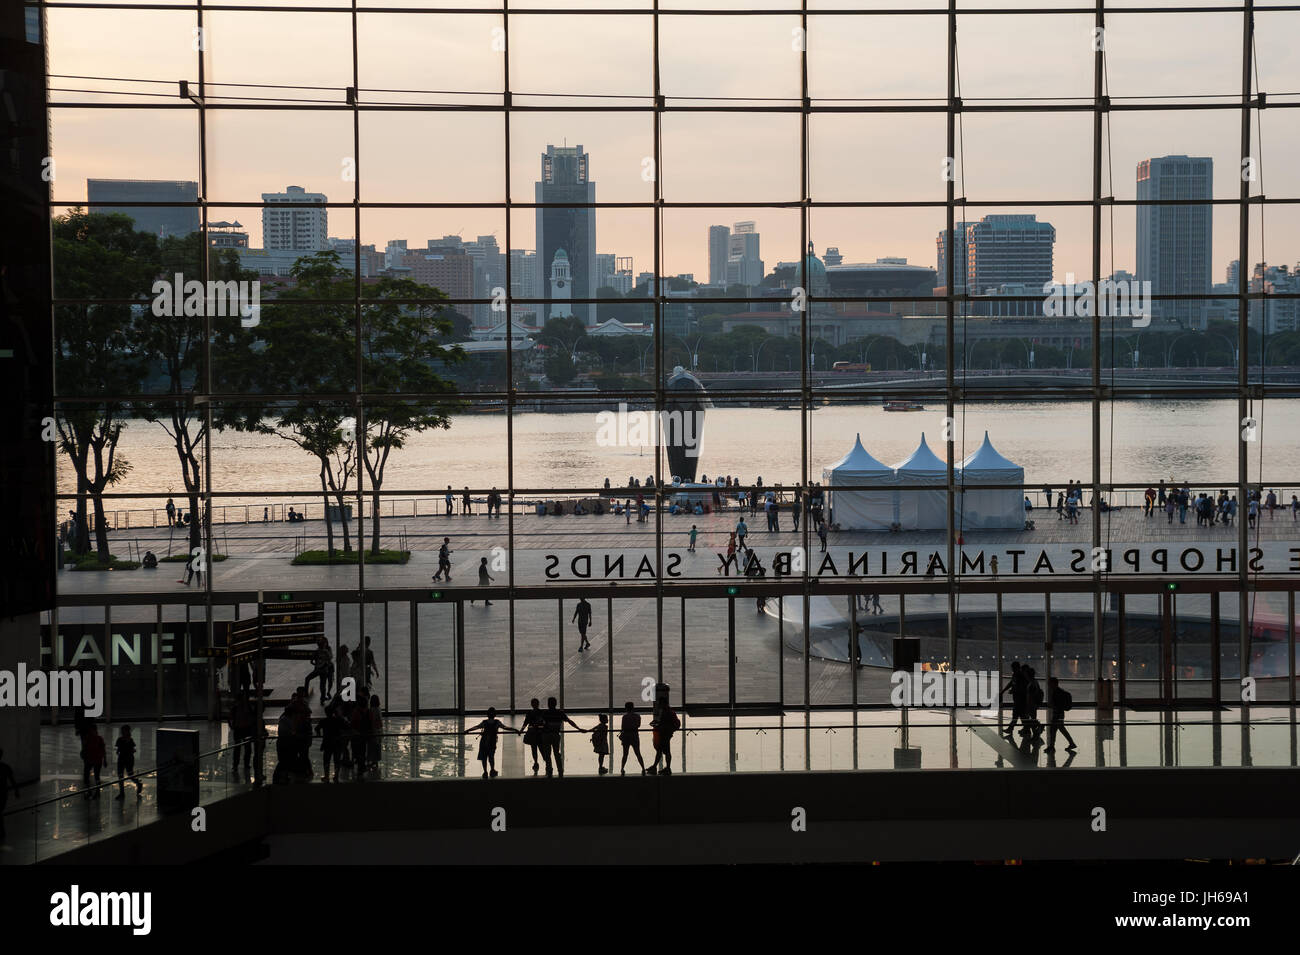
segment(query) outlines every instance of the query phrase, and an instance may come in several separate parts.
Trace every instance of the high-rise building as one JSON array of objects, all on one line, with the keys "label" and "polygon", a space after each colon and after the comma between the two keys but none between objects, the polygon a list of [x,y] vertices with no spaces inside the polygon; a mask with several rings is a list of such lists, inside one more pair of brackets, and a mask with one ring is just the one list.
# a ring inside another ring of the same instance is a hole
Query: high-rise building
[{"label": "high-rise building", "polygon": [[[89,206],[88,211],[98,213],[121,213],[133,218],[137,231],[147,232],[160,239],[184,236],[200,230],[199,211],[197,205],[198,183],[189,181],[93,179],[87,179],[87,197],[89,201],[114,203],[109,206]],[[166,207],[134,206],[137,202],[158,202],[191,203],[187,206]]]},{"label": "high-rise building", "polygon": [[268,251],[279,250],[321,250],[330,248],[327,223],[326,195],[318,193],[307,193],[302,187],[290,185],[284,193],[265,193],[261,195],[265,205],[262,212],[263,248]]},{"label": "high-rise building", "polygon": [[730,227],[723,225],[714,225],[709,228],[708,250],[709,254],[709,284],[719,286],[725,285],[727,280],[727,266],[730,255]]},{"label": "high-rise building", "polygon": [[[1212,217],[1213,205],[1137,205],[1137,276],[1139,281],[1150,281],[1152,295],[1173,294],[1206,295],[1211,291]],[[1213,188],[1213,163],[1211,158],[1174,155],[1143,160],[1137,164],[1137,200],[1211,200]],[[1152,301],[1152,313],[1156,317],[1176,320],[1191,328],[1204,328],[1207,302],[1188,301]]]},{"label": "high-rise building", "polygon": [[[421,284],[436,287],[449,298],[455,300],[473,298],[474,263],[471,257],[463,248],[448,244],[442,245],[430,239],[428,249],[408,251],[397,268],[406,276]],[[465,315],[468,306],[457,304],[449,306]]]},{"label": "high-rise building", "polygon": [[[539,279],[549,279],[556,255],[561,249],[565,251],[572,298],[595,298],[596,260],[596,219],[594,207],[544,208],[539,206],[536,211],[536,233],[537,251],[541,258]],[[541,157],[541,176],[535,187],[536,203],[595,203],[595,184],[590,175],[589,157],[581,145],[570,147],[549,146]],[[588,304],[573,306],[574,313],[590,326],[596,322],[596,306]]]},{"label": "high-rise building", "polygon": [[[967,258],[966,229],[974,223],[963,221],[954,221],[954,233],[957,238],[954,244],[952,294],[960,294],[966,292],[967,280]],[[948,246],[946,230],[941,230],[936,237],[937,257],[936,273],[939,286],[945,286],[947,282],[947,254]]]},{"label": "high-rise building", "polygon": [[727,264],[726,285],[742,285],[752,288],[759,287],[765,274],[760,252],[760,236],[753,221],[736,222],[729,238],[729,255]]},{"label": "high-rise building", "polygon": [[1029,289],[1041,290],[1053,277],[1054,227],[1047,222],[1039,222],[1034,214],[988,215],[966,227],[967,286],[973,294],[980,294],[1003,285],[1023,284]]},{"label": "high-rise building", "polygon": [[596,277],[593,284],[596,290],[605,287],[614,287],[614,277],[616,270],[617,255],[611,253],[597,253],[596,258]]},{"label": "high-rise building", "polygon": [[[512,298],[538,298],[537,254],[532,250],[510,249],[511,287],[510,292]],[[512,318],[522,321],[535,321],[535,317],[540,311],[540,306],[528,304],[524,305],[512,305]]]},{"label": "high-rise building", "polygon": [[[474,298],[494,298],[496,288],[504,288],[504,258],[494,235],[479,235],[475,241],[464,243],[464,248],[474,262]],[[471,319],[474,325],[482,327],[493,323],[492,305],[488,304],[477,304],[472,307]],[[505,318],[502,312],[498,319]],[[468,313],[470,309],[461,309]]]}]

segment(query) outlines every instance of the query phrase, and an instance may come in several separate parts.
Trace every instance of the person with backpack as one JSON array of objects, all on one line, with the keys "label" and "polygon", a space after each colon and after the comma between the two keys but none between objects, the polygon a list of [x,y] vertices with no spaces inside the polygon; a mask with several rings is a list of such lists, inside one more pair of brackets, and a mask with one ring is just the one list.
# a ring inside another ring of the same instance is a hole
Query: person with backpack
[{"label": "person with backpack", "polygon": [[1054,752],[1056,733],[1061,732],[1067,741],[1066,751],[1075,751],[1077,747],[1065,726],[1064,720],[1065,714],[1072,706],[1072,694],[1060,687],[1058,678],[1052,677],[1049,681],[1049,687],[1051,711],[1051,719],[1048,732],[1047,752]]},{"label": "person with backpack", "polygon": [[[664,703],[657,716],[652,719],[652,738],[655,751],[655,758],[653,764],[645,770],[646,774],[653,775],[657,773],[665,775],[671,774],[671,738],[681,725],[680,720],[668,704]],[[663,769],[658,768],[662,759],[664,765]]]},{"label": "person with backpack", "polygon": [[1011,719],[1002,735],[1009,738],[1013,738],[1015,724],[1018,718],[1022,723],[1022,735],[1026,734],[1027,722],[1025,718],[1025,708],[1027,685],[1025,670],[1018,661],[1012,661],[1011,666],[1012,673],[1009,682],[1000,692],[1000,696],[1010,692],[1012,696],[1012,714]]}]

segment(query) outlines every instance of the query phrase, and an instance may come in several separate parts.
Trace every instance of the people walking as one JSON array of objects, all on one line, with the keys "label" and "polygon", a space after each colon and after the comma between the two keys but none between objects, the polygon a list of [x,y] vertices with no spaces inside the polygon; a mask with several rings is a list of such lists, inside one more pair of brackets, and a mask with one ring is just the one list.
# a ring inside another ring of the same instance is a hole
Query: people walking
[{"label": "people walking", "polygon": [[1051,709],[1051,720],[1049,726],[1046,752],[1055,752],[1055,739],[1058,732],[1062,734],[1067,741],[1066,749],[1073,752],[1077,747],[1065,726],[1065,714],[1072,706],[1072,694],[1060,687],[1058,678],[1052,677],[1049,681],[1049,701]]},{"label": "people walking", "polygon": [[433,575],[432,580],[437,581],[444,578],[444,574],[447,582],[451,581],[450,571],[451,567],[450,556],[452,552],[449,545],[450,540],[449,537],[444,537],[443,542],[438,551],[438,571]]},{"label": "people walking", "polygon": [[622,748],[622,757],[620,769],[620,775],[624,775],[629,751],[633,751],[644,775],[646,767],[640,751],[639,740],[639,732],[641,724],[641,716],[636,713],[633,701],[627,701],[621,719],[619,738]]},{"label": "people walking", "polygon": [[696,544],[698,532],[697,525],[692,524],[689,536],[689,541],[688,552],[694,553],[696,550]]},{"label": "people walking", "polygon": [[1001,689],[999,697],[1010,692],[1012,699],[1012,708],[1011,719],[1002,735],[1012,739],[1017,719],[1022,722],[1022,736],[1027,725],[1025,718],[1025,705],[1027,689],[1027,682],[1025,668],[1017,661],[1011,661],[1011,677],[1006,686]]},{"label": "people walking", "polygon": [[593,616],[592,607],[585,597],[581,597],[575,609],[572,620],[577,622],[580,638],[579,653],[591,646],[586,633]]},{"label": "people walking", "polygon": [[1026,667],[1025,671],[1026,687],[1024,724],[1029,733],[1022,732],[1022,736],[1028,735],[1034,745],[1041,743],[1042,725],[1038,718],[1038,712],[1043,702],[1044,694],[1033,669]]},{"label": "people walking", "polygon": [[[101,769],[107,765],[105,742],[95,723],[92,719],[85,729],[82,739],[83,789],[90,790],[90,776],[94,776],[96,788],[101,782]],[[98,788],[92,794],[87,790],[86,797],[98,799],[100,794]]]},{"label": "people walking", "polygon": [[724,559],[720,568],[720,572],[727,576],[730,576],[731,569],[735,569],[739,574],[739,567],[736,552],[736,535],[733,530],[729,535],[728,543]]},{"label": "people walking", "polygon": [[494,707],[488,707],[486,719],[472,727],[465,729],[463,735],[477,731],[481,733],[478,754],[478,759],[483,769],[482,778],[497,777],[498,773],[495,766],[495,759],[499,730],[506,729],[519,733],[520,731],[507,726],[496,718],[496,711]]},{"label": "people walking", "polygon": [[321,701],[323,705],[329,698],[333,683],[334,667],[332,651],[326,638],[322,635],[318,638],[317,647],[312,656],[313,669],[308,673],[303,685],[309,690],[312,679],[318,679],[321,692]]},{"label": "people walking", "polygon": [[[490,576],[487,557],[482,557],[478,568],[479,586],[487,587],[496,579]],[[484,606],[492,606],[491,601],[484,598]],[[472,598],[469,603],[472,605],[476,602]]]},{"label": "people walking", "polygon": [[132,737],[130,725],[123,725],[118,738],[115,742],[117,776],[119,784],[119,792],[116,799],[120,800],[124,798],[125,782],[128,778],[135,784],[137,799],[142,797],[143,784],[134,774],[136,743]]},{"label": "people walking", "polygon": [[523,742],[531,748],[532,758],[532,771],[535,776],[539,771],[539,748],[545,748],[545,721],[538,698],[533,698],[530,702],[531,708],[525,715],[522,722],[523,736]]}]

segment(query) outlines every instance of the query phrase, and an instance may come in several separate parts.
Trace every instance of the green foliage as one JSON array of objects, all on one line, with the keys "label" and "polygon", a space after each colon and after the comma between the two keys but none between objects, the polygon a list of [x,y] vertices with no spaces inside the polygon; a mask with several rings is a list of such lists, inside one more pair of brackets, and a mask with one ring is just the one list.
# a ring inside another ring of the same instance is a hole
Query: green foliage
[{"label": "green foliage", "polygon": [[[358,564],[358,551],[329,553],[320,549],[300,552],[292,561],[291,565],[304,566],[347,564]],[[404,564],[409,561],[411,552],[385,549],[376,551],[372,550],[366,553],[365,560],[366,564]]]}]

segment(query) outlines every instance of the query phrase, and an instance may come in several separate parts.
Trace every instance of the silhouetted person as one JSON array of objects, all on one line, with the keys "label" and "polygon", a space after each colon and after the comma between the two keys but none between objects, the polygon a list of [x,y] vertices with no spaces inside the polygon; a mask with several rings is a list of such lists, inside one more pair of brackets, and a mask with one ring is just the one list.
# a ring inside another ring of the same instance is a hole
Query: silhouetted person
[{"label": "silhouetted person", "polygon": [[[105,741],[99,733],[95,723],[91,720],[83,735],[83,747],[82,751],[83,767],[83,787],[89,790],[90,784],[90,775],[94,775],[96,788],[101,783],[101,768],[107,766]],[[98,799],[100,795],[98,787],[92,795],[87,791],[87,797]]]},{"label": "silhouetted person", "polygon": [[313,668],[306,677],[304,684],[309,690],[311,681],[318,678],[321,691],[321,702],[328,700],[333,683],[334,665],[332,652],[325,637],[321,636],[318,640],[317,647],[312,657]]},{"label": "silhouetted person", "polygon": [[543,712],[544,726],[544,739],[543,755],[546,762],[546,776],[552,776],[552,758],[554,758],[554,769],[559,776],[563,776],[563,724],[567,723],[580,732],[582,728],[572,721],[563,711],[558,709],[556,697],[548,697],[548,708]]},{"label": "silhouetted person", "polygon": [[12,769],[3,759],[3,750],[0,748],[0,845],[6,841],[6,834],[4,820],[4,812],[10,788],[12,787],[15,797],[19,795],[19,787]]},{"label": "silhouetted person", "polygon": [[119,793],[116,798],[120,800],[124,798],[125,782],[128,778],[136,785],[138,799],[142,796],[143,785],[134,773],[134,767],[137,744],[131,735],[131,725],[123,725],[115,745],[117,763],[116,767],[119,784]]},{"label": "silhouetted person", "polygon": [[1038,718],[1038,711],[1044,700],[1044,695],[1041,685],[1037,680],[1033,669],[1026,666],[1025,670],[1027,683],[1026,688],[1024,723],[1034,744],[1040,743],[1043,726]]},{"label": "silhouetted person", "polygon": [[641,716],[635,712],[633,701],[627,701],[621,720],[619,739],[622,745],[622,758],[620,770],[620,774],[624,774],[629,751],[634,752],[643,773],[645,773],[645,764],[640,751],[639,742],[639,731],[641,724]]},{"label": "silhouetted person", "polygon": [[591,647],[590,642],[587,637],[587,630],[593,615],[592,607],[584,596],[578,601],[572,620],[577,622],[580,638],[579,652]]},{"label": "silhouetted person", "polygon": [[1049,700],[1051,708],[1051,720],[1048,731],[1047,752],[1054,752],[1056,735],[1059,731],[1067,741],[1066,749],[1073,752],[1077,747],[1065,726],[1064,719],[1065,712],[1072,707],[1072,694],[1060,687],[1058,679],[1054,677],[1049,679]]},{"label": "silhouetted person", "polygon": [[598,773],[602,775],[607,774],[608,770],[604,764],[605,758],[610,754],[608,739],[608,716],[602,712],[598,717],[598,724],[591,731],[593,749],[598,757]]},{"label": "silhouetted person", "polygon": [[478,758],[483,768],[482,778],[495,777],[499,775],[495,767],[495,756],[497,747],[499,730],[507,729],[519,732],[508,726],[496,718],[496,711],[494,707],[489,707],[487,711],[487,718],[476,725],[465,730],[463,735],[467,735],[477,730],[481,732],[481,736],[478,754]]},{"label": "silhouetted person", "polygon": [[[655,750],[654,764],[645,771],[649,774],[671,774],[671,738],[680,727],[680,720],[670,706],[664,704],[657,717],[652,720],[653,733],[652,737]],[[660,771],[659,766],[661,759],[665,767]]]},{"label": "silhouetted person", "polygon": [[323,717],[317,724],[314,732],[321,737],[321,749],[323,761],[323,782],[330,782],[330,763],[334,763],[334,782],[338,781],[348,725],[341,712],[341,700],[336,696],[326,709]]},{"label": "silhouetted person", "polygon": [[[532,769],[535,776],[539,771],[539,748],[545,750],[545,721],[538,698],[532,698],[531,703],[531,708],[525,715],[523,719],[523,742],[531,748],[532,756]],[[547,761],[549,767],[549,757]]]},{"label": "silhouetted person", "polygon": [[1022,723],[1022,729],[1028,726],[1024,716],[1027,685],[1025,670],[1018,661],[1011,661],[1011,677],[1007,685],[1000,690],[1000,697],[1010,691],[1012,698],[1012,714],[1011,719],[1002,735],[1012,738],[1016,720],[1020,719]]}]

